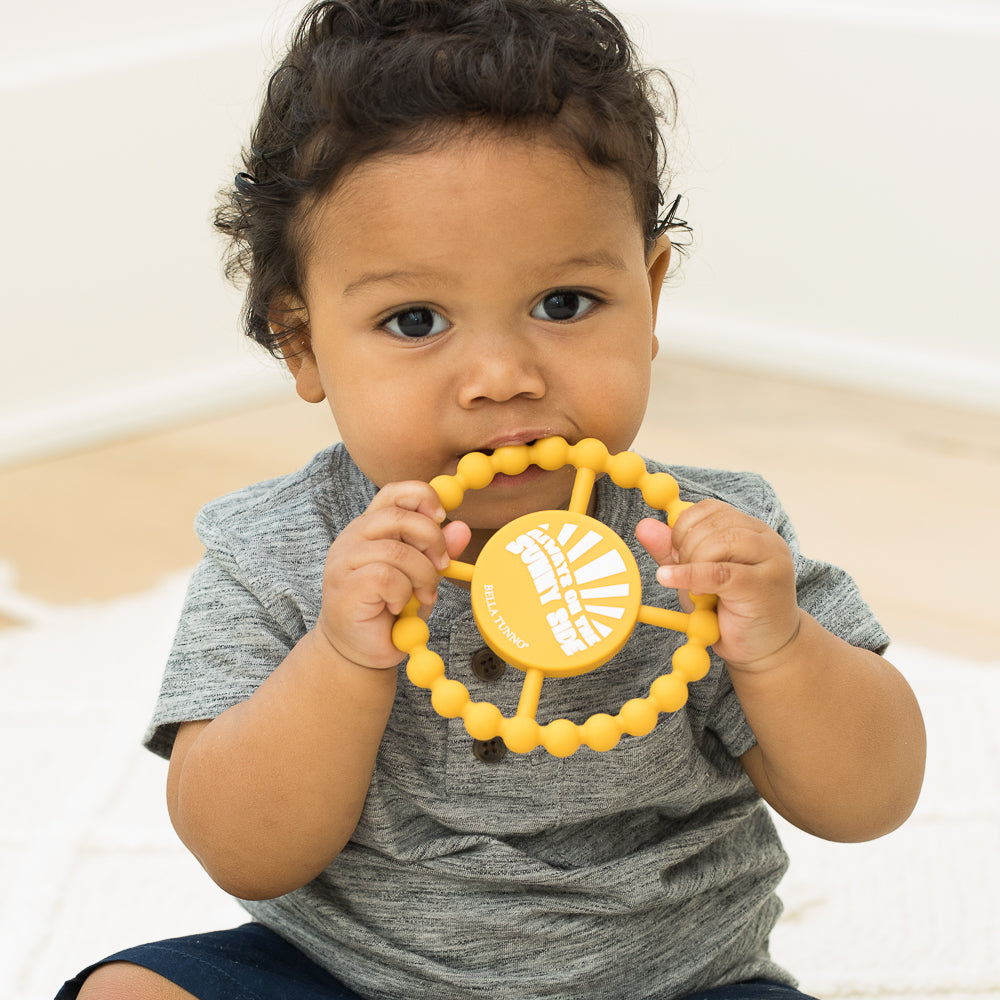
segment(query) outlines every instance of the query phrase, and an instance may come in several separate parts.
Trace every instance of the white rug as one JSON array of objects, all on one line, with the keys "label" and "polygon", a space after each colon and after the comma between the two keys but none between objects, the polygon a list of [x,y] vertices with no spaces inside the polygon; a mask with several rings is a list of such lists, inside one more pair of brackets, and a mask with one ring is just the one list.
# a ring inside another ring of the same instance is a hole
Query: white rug
[{"label": "white rug", "polygon": [[[172,834],[162,800],[166,765],[137,746],[152,703],[184,590],[185,578],[173,577],[148,594],[90,607],[57,610],[24,599],[0,576],[0,611],[25,621],[25,626],[0,631],[0,884],[0,999],[48,1000],[64,978],[106,953],[138,941],[228,926],[243,919],[240,908],[211,884]],[[804,988],[822,998],[900,997],[909,1000],[999,1000],[1000,983],[1000,664],[974,664],[898,644],[889,654],[915,687],[927,720],[930,752],[924,792],[916,813],[899,832],[868,845],[839,845],[823,842],[781,825],[793,862],[781,892],[787,910],[772,940],[774,956],[799,974]]]}]

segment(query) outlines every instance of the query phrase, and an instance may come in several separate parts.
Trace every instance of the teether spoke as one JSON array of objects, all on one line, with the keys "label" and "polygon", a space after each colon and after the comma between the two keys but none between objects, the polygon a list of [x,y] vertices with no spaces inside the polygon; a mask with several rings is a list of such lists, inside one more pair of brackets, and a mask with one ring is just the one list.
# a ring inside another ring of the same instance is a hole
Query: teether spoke
[{"label": "teether spoke", "polygon": [[639,610],[638,621],[662,628],[686,633],[689,615],[683,612],[643,605]]},{"label": "teether spoke", "polygon": [[445,568],[441,571],[441,575],[447,578],[468,582],[472,580],[475,568],[474,564],[464,562],[455,560],[451,560]]},{"label": "teether spoke", "polygon": [[542,686],[544,679],[544,674],[539,669],[528,669],[525,673],[525,677],[522,687],[516,715],[522,716],[535,717],[540,699]]},{"label": "teether spoke", "polygon": [[577,471],[572,494],[568,509],[576,513],[586,514],[588,511],[593,488],[596,478],[596,473],[592,468],[582,467]]},{"label": "teether spoke", "polygon": [[[643,736],[655,727],[660,712],[675,712],[687,701],[687,685],[705,676],[710,666],[708,646],[719,639],[714,595],[691,595],[694,611],[687,613],[642,604],[640,573],[627,545],[610,530],[587,514],[597,476],[606,473],[620,488],[639,488],[647,505],[665,511],[670,525],[689,504],[680,500],[677,482],[666,473],[649,473],[640,455],[626,451],[611,456],[601,442],[588,438],[574,445],[554,436],[531,445],[499,447],[492,455],[472,453],[461,458],[454,476],[439,476],[431,482],[446,510],[458,508],[467,489],[485,489],[499,471],[516,476],[533,464],[550,471],[572,464],[577,470],[568,509],[544,511],[519,517],[494,533],[474,564],[452,561],[442,575],[470,583],[474,616],[482,636],[497,655],[525,673],[516,715],[508,719],[494,704],[473,701],[464,683],[446,677],[442,659],[427,648],[428,631],[415,598],[407,605],[393,629],[393,643],[409,656],[407,675],[416,686],[430,689],[433,708],[446,718],[462,718],[468,732],[476,739],[502,738],[510,750],[523,754],[542,744],[554,756],[568,756],[584,745],[601,752],[615,747],[623,735]],[[581,725],[562,718],[541,726],[536,719],[544,678],[574,676],[600,667],[618,652],[638,622],[686,634],[686,642],[674,652],[670,672],[655,679],[647,697],[631,699],[615,716],[598,712]]]}]

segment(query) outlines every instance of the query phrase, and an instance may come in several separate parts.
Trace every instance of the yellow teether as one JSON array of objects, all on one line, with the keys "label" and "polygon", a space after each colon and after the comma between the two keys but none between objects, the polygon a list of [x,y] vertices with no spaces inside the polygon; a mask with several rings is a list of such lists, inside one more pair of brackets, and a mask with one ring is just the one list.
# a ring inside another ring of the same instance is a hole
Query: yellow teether
[{"label": "yellow teether", "polygon": [[[419,602],[411,600],[394,626],[392,637],[397,648],[410,655],[406,673],[413,684],[430,690],[433,708],[446,718],[462,717],[469,734],[480,741],[501,737],[509,750],[523,754],[542,744],[553,756],[567,757],[584,744],[597,751],[611,750],[625,733],[642,737],[655,727],[660,712],[675,712],[687,701],[687,685],[707,674],[710,662],[707,647],[719,638],[714,595],[691,595],[695,611],[686,613],[642,605],[640,573],[628,546],[606,526],[586,513],[597,474],[606,473],[621,488],[639,488],[647,505],[665,511],[670,525],[689,504],[679,498],[677,482],[666,473],[649,473],[641,456],[627,451],[611,456],[601,442],[588,438],[572,446],[557,436],[530,445],[501,447],[491,455],[476,452],[462,457],[454,476],[439,476],[431,482],[447,511],[459,507],[467,489],[484,489],[498,472],[516,476],[533,464],[549,471],[573,464],[578,470],[568,510],[548,510],[519,517],[494,533],[474,565],[453,560],[442,575],[470,582],[473,614],[484,640],[497,655],[525,674],[516,715],[506,718],[494,704],[474,701],[461,681],[447,678],[442,659],[427,648],[428,628],[418,615]],[[581,725],[563,718],[541,725],[535,718],[544,679],[578,675],[602,666],[625,645],[637,621],[685,633],[688,639],[673,655],[671,671],[655,679],[647,697],[629,700],[614,717],[600,712]]]}]

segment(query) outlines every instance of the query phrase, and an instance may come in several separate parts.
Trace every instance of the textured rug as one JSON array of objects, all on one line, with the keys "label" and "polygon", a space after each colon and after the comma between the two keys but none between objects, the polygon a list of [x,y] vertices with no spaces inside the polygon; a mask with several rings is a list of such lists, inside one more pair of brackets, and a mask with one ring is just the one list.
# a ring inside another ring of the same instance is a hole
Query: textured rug
[{"label": "textured rug", "polygon": [[[242,920],[242,910],[212,885],[172,835],[163,802],[164,764],[138,747],[183,594],[185,578],[171,577],[150,593],[110,603],[70,609],[52,608],[24,599],[0,575],[0,612],[25,624],[0,631],[0,966],[0,999],[45,1000],[78,968],[128,943],[226,926]],[[793,863],[781,889],[786,911],[771,940],[774,956],[799,975],[804,989],[822,998],[1000,999],[1000,663],[972,663],[898,643],[889,653],[919,694],[929,731],[929,763],[923,795],[912,819],[896,833],[870,844],[840,845],[823,842],[780,824]]]}]

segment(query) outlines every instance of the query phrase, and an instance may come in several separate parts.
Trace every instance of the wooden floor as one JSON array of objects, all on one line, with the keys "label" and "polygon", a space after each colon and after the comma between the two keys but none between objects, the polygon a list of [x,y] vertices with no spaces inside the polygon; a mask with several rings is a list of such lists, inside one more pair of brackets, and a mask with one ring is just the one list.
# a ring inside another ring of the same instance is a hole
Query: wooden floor
[{"label": "wooden floor", "polygon": [[[795,522],[805,553],[833,561],[851,571],[890,633],[898,640],[988,660],[1000,660],[1000,522],[1000,416],[680,363],[661,356],[657,362],[652,402],[635,449],[669,462],[754,470],[770,478]],[[168,573],[193,566],[201,553],[190,524],[199,506],[220,493],[296,468],[337,436],[327,410],[301,403],[290,388],[288,401],[124,441],[46,461],[0,471],[0,560],[12,568],[18,589],[34,598],[61,604],[100,601],[146,589]]]}]

